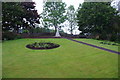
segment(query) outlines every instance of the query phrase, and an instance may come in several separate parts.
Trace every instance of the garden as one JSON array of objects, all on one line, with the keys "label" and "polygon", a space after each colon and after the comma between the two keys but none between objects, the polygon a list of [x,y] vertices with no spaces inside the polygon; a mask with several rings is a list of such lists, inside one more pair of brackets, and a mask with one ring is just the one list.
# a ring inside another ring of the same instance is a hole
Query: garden
[{"label": "garden", "polygon": [[76,10],[74,5],[69,5],[64,2],[48,2],[42,3],[43,7],[39,8],[44,10],[40,13],[37,9],[36,0],[35,0],[31,2],[3,2],[2,5],[2,37],[0,45],[2,44],[1,48],[2,56],[2,72],[2,79],[11,78],[39,78],[116,78],[116,79],[120,77],[119,72],[119,61],[120,49],[119,51],[120,45],[120,0],[117,4],[118,6],[114,8],[114,6],[110,5],[114,2],[86,2],[80,3]]}]

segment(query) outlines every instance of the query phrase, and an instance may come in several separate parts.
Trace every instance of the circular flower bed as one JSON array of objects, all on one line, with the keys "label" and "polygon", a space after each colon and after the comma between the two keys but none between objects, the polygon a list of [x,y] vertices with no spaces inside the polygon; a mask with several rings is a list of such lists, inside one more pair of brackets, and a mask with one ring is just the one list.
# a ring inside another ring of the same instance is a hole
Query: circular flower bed
[{"label": "circular flower bed", "polygon": [[34,49],[39,49],[37,50],[42,49],[40,50],[45,49],[51,49],[59,47],[60,45],[54,43],[46,42],[37,42],[30,44],[26,45],[27,48]]}]

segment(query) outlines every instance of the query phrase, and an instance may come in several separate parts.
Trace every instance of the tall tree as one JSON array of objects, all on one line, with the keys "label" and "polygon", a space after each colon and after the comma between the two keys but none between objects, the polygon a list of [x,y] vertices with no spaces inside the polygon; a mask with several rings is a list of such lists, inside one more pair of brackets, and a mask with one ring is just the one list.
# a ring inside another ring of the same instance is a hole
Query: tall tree
[{"label": "tall tree", "polygon": [[3,18],[2,24],[3,26],[2,27],[3,31],[8,31],[12,29],[13,30],[16,32],[18,32],[19,28],[23,27],[26,28],[27,26],[27,25],[31,24],[33,28],[35,23],[39,23],[39,17],[37,13],[37,10],[35,10],[35,6],[34,4],[36,3],[32,2],[21,2],[23,3],[19,2],[3,2],[2,11],[3,12],[2,15],[2,20]]},{"label": "tall tree", "polygon": [[113,25],[114,22],[113,21],[116,16],[118,16],[117,14],[118,12],[112,7],[111,6],[109,2],[108,3],[100,2],[99,3],[95,2],[84,2],[80,7],[82,8],[79,8],[77,16],[79,29],[80,30],[84,33],[86,32],[89,33],[87,32],[94,34],[102,35],[106,35],[106,36],[110,34],[115,32],[115,29]]},{"label": "tall tree", "polygon": [[[44,6],[43,8],[43,12],[40,14],[42,19],[41,21],[43,26],[45,27],[43,28],[49,28],[51,26],[53,25],[48,21],[50,20],[47,20],[47,17],[49,17],[46,10],[45,11],[45,7]],[[45,6],[45,4],[43,5]]]},{"label": "tall tree", "polygon": [[65,14],[65,10],[66,4],[62,2],[45,2],[44,9],[45,14],[46,12],[46,16],[45,16],[43,21],[49,22],[52,26],[54,26],[56,32],[57,30],[59,27],[58,26],[65,21],[66,17]]},{"label": "tall tree", "polygon": [[76,21],[76,13],[73,5],[70,5],[67,10],[67,19],[69,22],[69,28],[70,26],[69,30],[71,33],[72,36],[73,34],[73,30],[76,29],[77,22]]},{"label": "tall tree", "polygon": [[22,19],[24,11],[23,10],[21,6],[20,7],[20,3],[10,2],[3,2],[2,5],[2,27],[3,31],[7,31],[13,29],[15,31],[17,31],[20,26],[18,25],[21,25],[23,21],[23,19]]},{"label": "tall tree", "polygon": [[39,19],[40,18],[38,14],[36,9],[35,8],[35,2],[22,2],[21,5],[23,7],[24,11],[24,17],[28,23],[29,22],[31,25],[31,26],[35,27],[35,23],[36,23],[40,24]]}]

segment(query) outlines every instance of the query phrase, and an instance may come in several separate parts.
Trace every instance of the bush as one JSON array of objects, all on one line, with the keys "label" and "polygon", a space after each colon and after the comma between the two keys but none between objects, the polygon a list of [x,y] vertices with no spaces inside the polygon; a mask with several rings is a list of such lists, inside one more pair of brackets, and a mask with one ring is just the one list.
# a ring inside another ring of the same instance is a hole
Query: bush
[{"label": "bush", "polygon": [[12,32],[6,32],[2,33],[2,40],[9,40],[20,39],[22,37],[20,35]]},{"label": "bush", "polygon": [[105,34],[101,34],[99,38],[101,40],[107,40],[107,36]]},{"label": "bush", "polygon": [[29,30],[23,30],[23,33],[29,33]]},{"label": "bush", "polygon": [[109,45],[111,45],[120,46],[120,44],[115,42],[105,41],[101,42],[100,43],[100,44]]},{"label": "bush", "polygon": [[116,41],[117,39],[117,35],[112,35],[110,39],[110,41]]}]

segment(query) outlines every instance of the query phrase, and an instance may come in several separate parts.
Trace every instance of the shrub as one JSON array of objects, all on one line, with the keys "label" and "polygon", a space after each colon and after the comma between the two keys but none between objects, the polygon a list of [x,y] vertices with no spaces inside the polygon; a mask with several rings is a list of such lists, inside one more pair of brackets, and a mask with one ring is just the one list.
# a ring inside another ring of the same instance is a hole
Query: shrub
[{"label": "shrub", "polygon": [[6,32],[2,33],[2,40],[12,40],[21,38],[22,37],[18,34],[11,32]]},{"label": "shrub", "polygon": [[23,33],[29,33],[29,30],[23,30]]},{"label": "shrub", "polygon": [[118,43],[107,41],[102,41],[104,42],[100,42],[100,44],[111,45],[120,46],[120,44]]},{"label": "shrub", "polygon": [[107,36],[105,34],[101,34],[99,38],[101,40],[107,40]]},{"label": "shrub", "polygon": [[117,35],[112,35],[110,39],[110,41],[116,41],[117,39]]}]

